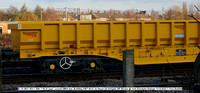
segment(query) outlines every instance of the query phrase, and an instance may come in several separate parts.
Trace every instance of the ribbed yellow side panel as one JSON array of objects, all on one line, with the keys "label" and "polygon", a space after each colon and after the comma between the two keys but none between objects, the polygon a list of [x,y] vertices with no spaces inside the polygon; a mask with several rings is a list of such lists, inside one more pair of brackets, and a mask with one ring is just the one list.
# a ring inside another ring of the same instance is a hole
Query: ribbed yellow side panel
[{"label": "ribbed yellow side panel", "polygon": [[[104,21],[72,22],[19,22],[15,24],[10,24],[9,27],[12,31],[12,41],[14,41],[13,46],[13,50],[20,50],[20,58],[35,58],[45,56],[60,56],[83,55],[91,55],[104,56],[118,59],[122,61],[122,51],[125,49],[138,49],[138,54],[136,51],[136,60],[144,62],[141,64],[148,64],[161,63],[166,62],[166,58],[173,58],[167,61],[172,62],[185,62],[194,61],[194,58],[190,58],[197,55],[199,51],[195,45],[199,45],[200,37],[200,25],[196,21],[188,20],[185,21],[181,20],[175,21]],[[179,49],[186,49],[186,55],[177,56],[177,53],[181,53]],[[58,54],[58,51],[66,51],[66,54]],[[151,60],[147,57],[153,58],[150,63],[145,62]],[[156,56],[163,58],[156,59]],[[185,59],[178,58],[185,56]],[[147,54],[151,52],[153,54]],[[165,58],[163,55],[164,52]],[[162,60],[164,61],[157,61]]]}]

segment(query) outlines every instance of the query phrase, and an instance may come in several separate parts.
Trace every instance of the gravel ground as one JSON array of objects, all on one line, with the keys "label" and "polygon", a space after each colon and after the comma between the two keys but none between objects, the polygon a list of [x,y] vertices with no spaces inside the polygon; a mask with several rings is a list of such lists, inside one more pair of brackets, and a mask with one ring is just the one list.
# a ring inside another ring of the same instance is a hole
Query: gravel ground
[{"label": "gravel ground", "polygon": [[[123,86],[123,80],[109,79],[104,79],[102,80],[92,80],[86,81],[70,82],[34,82],[27,84],[9,84],[3,85],[3,89],[4,91],[11,90],[17,90],[18,87],[116,87]],[[157,84],[162,83],[160,78],[155,78],[157,77],[153,78],[152,77],[150,78],[146,77],[144,78],[135,78],[135,84]],[[191,93],[187,90],[183,90],[185,91],[145,91],[135,92],[138,93]],[[122,93],[120,92],[114,92],[117,93]]]}]

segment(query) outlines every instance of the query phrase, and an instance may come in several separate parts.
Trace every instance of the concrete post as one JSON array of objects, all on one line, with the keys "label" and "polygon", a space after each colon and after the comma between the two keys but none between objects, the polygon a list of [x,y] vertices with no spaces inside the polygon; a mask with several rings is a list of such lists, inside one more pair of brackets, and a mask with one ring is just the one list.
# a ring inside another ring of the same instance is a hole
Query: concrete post
[{"label": "concrete post", "polygon": [[200,53],[199,53],[195,61],[194,66],[194,88],[193,93],[199,93],[200,89],[199,87],[200,79]]},{"label": "concrete post", "polygon": [[[123,86],[126,87],[134,87],[134,69],[135,71],[134,66],[134,50],[126,50],[124,51],[123,52]],[[134,91],[126,91],[126,93],[134,93]]]}]

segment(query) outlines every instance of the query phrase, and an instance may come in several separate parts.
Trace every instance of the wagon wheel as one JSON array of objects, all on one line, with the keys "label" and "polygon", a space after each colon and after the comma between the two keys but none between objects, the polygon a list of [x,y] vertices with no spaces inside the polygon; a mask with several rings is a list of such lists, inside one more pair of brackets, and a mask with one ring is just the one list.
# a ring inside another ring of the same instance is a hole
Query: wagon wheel
[{"label": "wagon wheel", "polygon": [[60,65],[61,68],[65,70],[70,68],[71,67],[74,62],[75,64],[75,61],[72,61],[71,58],[67,57],[63,57],[60,61],[59,65]]}]

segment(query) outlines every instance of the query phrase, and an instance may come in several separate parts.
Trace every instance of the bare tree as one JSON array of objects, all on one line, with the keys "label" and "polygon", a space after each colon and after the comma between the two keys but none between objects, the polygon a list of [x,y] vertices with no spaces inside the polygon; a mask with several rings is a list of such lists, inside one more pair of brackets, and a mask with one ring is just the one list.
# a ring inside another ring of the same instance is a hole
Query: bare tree
[{"label": "bare tree", "polygon": [[195,18],[200,19],[200,15],[199,11],[196,11],[195,16]]},{"label": "bare tree", "polygon": [[11,48],[11,42],[10,35],[8,34],[4,34],[2,35],[1,33],[0,38],[0,48]]},{"label": "bare tree", "polygon": [[182,14],[181,19],[183,20],[187,20],[188,18],[187,14],[188,15],[187,3],[185,2],[183,2],[182,10]]},{"label": "bare tree", "polygon": [[[196,10],[195,13],[195,17],[198,19],[200,19],[200,11]],[[196,7],[200,8],[200,4]]]},{"label": "bare tree", "polygon": [[[194,8],[193,4],[190,4],[189,9],[189,14],[187,15],[194,15]],[[193,20],[193,18],[191,17],[188,18],[191,20]]]},{"label": "bare tree", "polygon": [[189,15],[194,14],[194,8],[193,4],[190,4],[189,9],[189,14],[191,14]]},{"label": "bare tree", "polygon": [[151,16],[152,20],[156,20],[156,17],[154,9],[152,9],[151,14]]},{"label": "bare tree", "polygon": [[17,8],[18,7],[10,6],[9,7],[7,10],[7,14],[9,22],[10,21],[15,21],[16,16],[20,13],[19,12]]},{"label": "bare tree", "polygon": [[57,21],[58,17],[59,17],[58,14],[57,14],[55,9],[51,7],[52,8],[48,7],[46,11],[44,13],[44,21]]},{"label": "bare tree", "polygon": [[181,20],[181,13],[182,15],[181,8],[178,6],[176,5],[172,7],[173,12],[172,17],[173,20]]},{"label": "bare tree", "polygon": [[4,11],[0,10],[0,21],[5,21],[3,19],[5,15]]},{"label": "bare tree", "polygon": [[172,20],[172,12],[173,12],[171,8],[168,10],[167,11],[164,15],[166,15],[163,17],[167,20]]}]

